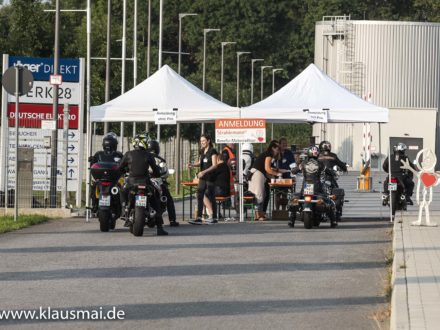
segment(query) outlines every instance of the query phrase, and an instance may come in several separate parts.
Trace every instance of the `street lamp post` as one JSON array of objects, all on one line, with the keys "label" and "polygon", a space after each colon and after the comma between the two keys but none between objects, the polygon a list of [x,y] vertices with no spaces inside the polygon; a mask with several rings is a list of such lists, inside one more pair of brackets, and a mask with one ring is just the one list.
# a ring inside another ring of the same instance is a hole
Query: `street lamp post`
[{"label": "street lamp post", "polygon": [[[160,0],[159,9],[159,40],[158,59],[158,71],[162,66],[162,45],[163,25],[163,0]],[[158,135],[160,135],[160,127],[158,127],[159,132]]]},{"label": "street lamp post", "polygon": [[[180,134],[181,136],[180,128],[180,124],[181,123],[177,122],[176,133],[176,149],[177,155],[175,164],[176,172],[176,186],[175,186],[177,194],[179,194],[180,190],[180,178],[181,174],[180,167],[180,139],[181,141]],[[178,74],[181,74],[181,69],[182,39],[182,19],[187,16],[195,16],[198,14],[194,13],[179,13],[179,19],[178,52]]]},{"label": "street lamp post", "polygon": [[[105,90],[105,103],[107,103],[110,99],[110,62],[111,40],[111,0],[108,0],[107,15],[107,35],[106,56],[106,69]],[[109,126],[108,122],[104,122],[104,133],[105,135],[108,131],[108,126]]]},{"label": "street lamp post", "polygon": [[227,45],[232,44],[236,44],[236,42],[221,42],[221,100],[223,103],[223,96],[224,78],[224,47]]},{"label": "street lamp post", "polygon": [[274,66],[261,66],[261,100],[263,100],[264,94],[264,78],[263,80],[264,74],[264,69],[268,68],[272,68]]},{"label": "street lamp post", "polygon": [[237,96],[236,105],[238,108],[240,103],[239,98],[240,94],[239,90],[240,70],[240,56],[243,55],[252,53],[250,52],[245,52],[241,51],[236,53],[237,55],[237,88],[236,92]]},{"label": "street lamp post", "polygon": [[252,59],[251,62],[251,103],[249,104],[253,104],[253,102],[254,96],[253,98],[254,92],[254,63],[264,61],[264,59]]},{"label": "street lamp post", "polygon": [[[283,71],[285,69],[279,68],[275,68],[277,69],[272,69],[272,95],[275,91],[275,73],[279,71]],[[274,125],[272,122],[271,133],[271,138],[273,141],[274,129]]]},{"label": "street lamp post", "polygon": [[181,71],[181,49],[182,37],[181,39],[182,29],[182,19],[187,16],[195,16],[199,14],[193,13],[179,13],[179,27],[178,44],[179,42],[178,49],[178,72],[180,75]]},{"label": "street lamp post", "polygon": [[[148,14],[147,33],[147,79],[150,75],[150,65],[151,41],[151,0],[148,0]],[[146,125],[147,131],[148,129],[148,122]]]},{"label": "street lamp post", "polygon": [[206,77],[206,37],[207,33],[216,31],[220,31],[220,29],[213,29],[205,28],[203,31],[204,35],[203,52],[203,74],[202,81],[203,79],[202,86],[203,91],[205,91]]},{"label": "street lamp post", "polygon": [[[220,31],[220,29],[215,29],[205,28],[203,31],[204,35],[203,50],[203,65],[202,84],[202,90],[205,91],[206,81],[206,37],[207,33],[216,31]],[[205,126],[203,122],[201,125],[201,132],[204,133],[204,130]]]},{"label": "street lamp post", "polygon": [[279,68],[275,68],[277,69],[273,69],[272,72],[272,95],[275,91],[275,73],[279,71],[283,71],[285,69]]},{"label": "street lamp post", "polygon": [[[57,176],[58,138],[58,85],[53,85],[54,94],[53,95],[53,114],[52,118],[55,124],[55,128],[52,132],[51,157],[51,165],[50,188],[50,208],[56,208],[57,200]],[[54,59],[54,65],[53,74],[58,76],[59,64],[59,58],[60,54],[59,45],[60,16],[60,1],[56,0],[55,23]],[[18,141],[18,133],[19,121],[16,117],[16,141]],[[16,149],[16,164],[18,164],[18,147]],[[15,217],[15,222],[17,218],[17,212],[18,208],[16,203],[15,208],[16,212]],[[17,191],[15,191],[15,202],[17,203],[18,199],[17,198]],[[18,174],[17,171],[15,180],[18,182]],[[15,97],[18,98],[17,90]],[[16,165],[16,171],[18,168]],[[18,102],[16,106],[17,108]]]},{"label": "street lamp post", "polygon": [[[86,129],[86,136],[87,146],[86,150],[87,154],[87,160],[92,151],[91,144],[92,141],[91,136],[90,105],[91,101],[91,35],[92,30],[91,19],[91,0],[86,0],[86,9],[60,9],[59,12],[84,12],[86,15],[86,80],[86,112],[87,116]],[[89,196],[90,182],[91,178],[90,174],[90,170],[87,170],[86,181],[86,197]],[[76,196],[76,202],[77,206],[81,205],[81,195],[82,197],[81,189],[78,189],[78,192]],[[86,199],[86,208],[88,208],[90,200],[88,197]],[[56,12],[57,10],[51,10],[47,9],[43,12]],[[89,213],[86,211],[86,221],[88,222]],[[81,178],[81,171],[78,172]]]}]

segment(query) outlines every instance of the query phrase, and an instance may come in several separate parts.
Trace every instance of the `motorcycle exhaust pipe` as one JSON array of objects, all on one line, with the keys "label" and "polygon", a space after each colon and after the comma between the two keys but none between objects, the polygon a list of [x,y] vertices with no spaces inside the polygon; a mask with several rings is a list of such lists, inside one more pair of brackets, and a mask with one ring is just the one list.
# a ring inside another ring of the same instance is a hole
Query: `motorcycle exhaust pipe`
[{"label": "motorcycle exhaust pipe", "polygon": [[152,218],[156,216],[156,211],[154,210],[150,210],[150,217],[152,217]]},{"label": "motorcycle exhaust pipe", "polygon": [[166,203],[167,201],[167,197],[166,196],[162,196],[161,195],[160,200],[162,203]]},{"label": "motorcycle exhaust pipe", "polygon": [[111,194],[116,195],[120,192],[119,191],[118,187],[112,187],[111,190]]}]

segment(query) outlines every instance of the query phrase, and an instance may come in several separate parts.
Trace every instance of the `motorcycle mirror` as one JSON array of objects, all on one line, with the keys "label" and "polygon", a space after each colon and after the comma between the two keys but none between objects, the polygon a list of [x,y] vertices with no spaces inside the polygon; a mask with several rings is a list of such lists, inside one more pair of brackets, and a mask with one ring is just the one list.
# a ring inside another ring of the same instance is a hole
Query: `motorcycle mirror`
[{"label": "motorcycle mirror", "polygon": [[171,176],[172,175],[175,173],[175,170],[173,169],[169,169],[168,172]]}]

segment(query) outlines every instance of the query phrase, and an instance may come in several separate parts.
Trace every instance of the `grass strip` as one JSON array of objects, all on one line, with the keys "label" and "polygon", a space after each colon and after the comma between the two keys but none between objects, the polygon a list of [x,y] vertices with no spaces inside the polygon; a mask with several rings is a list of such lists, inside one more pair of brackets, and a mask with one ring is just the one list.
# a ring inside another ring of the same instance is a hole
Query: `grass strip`
[{"label": "grass strip", "polygon": [[16,230],[34,225],[48,221],[50,218],[46,216],[40,215],[20,215],[15,223],[13,216],[0,216],[0,234]]}]

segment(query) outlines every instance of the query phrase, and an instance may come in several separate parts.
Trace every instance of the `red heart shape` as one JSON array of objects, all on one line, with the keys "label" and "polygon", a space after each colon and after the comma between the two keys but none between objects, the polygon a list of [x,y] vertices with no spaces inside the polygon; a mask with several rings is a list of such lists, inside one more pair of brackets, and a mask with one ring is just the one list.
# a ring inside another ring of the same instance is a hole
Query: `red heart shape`
[{"label": "red heart shape", "polygon": [[424,172],[420,176],[420,178],[425,186],[428,188],[436,184],[437,180],[437,176],[433,174]]},{"label": "red heart shape", "polygon": [[264,141],[264,138],[262,137],[258,137],[258,141],[260,142]]}]

